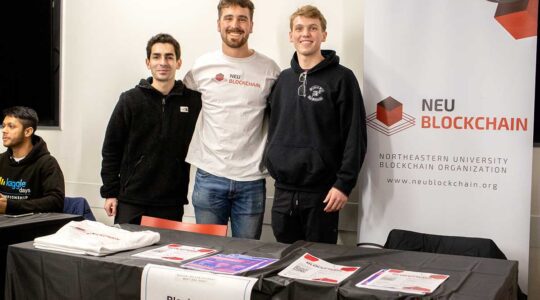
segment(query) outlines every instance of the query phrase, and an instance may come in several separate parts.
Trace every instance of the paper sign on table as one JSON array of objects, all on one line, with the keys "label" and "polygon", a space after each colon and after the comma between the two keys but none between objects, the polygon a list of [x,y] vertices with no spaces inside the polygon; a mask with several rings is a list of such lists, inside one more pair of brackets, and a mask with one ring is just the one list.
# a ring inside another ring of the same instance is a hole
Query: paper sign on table
[{"label": "paper sign on table", "polygon": [[141,300],[166,299],[217,300],[227,299],[230,300],[249,300],[251,295],[251,291],[257,280],[256,278],[245,277],[210,273],[158,265],[148,264],[144,268],[141,280]]},{"label": "paper sign on table", "polygon": [[278,274],[280,276],[296,279],[300,279],[312,281],[332,283],[339,283],[351,275],[361,267],[357,267],[345,266],[332,264],[316,257],[308,253],[306,253]]},{"label": "paper sign on table", "polygon": [[382,269],[355,285],[358,287],[370,289],[384,290],[402,292],[424,295],[432,292],[448,278],[448,275],[408,271],[393,269]]},{"label": "paper sign on table", "polygon": [[175,262],[182,262],[188,260],[215,253],[218,251],[213,249],[199,247],[189,246],[177,244],[168,244],[168,245],[161,247],[149,250],[139,253],[132,255],[136,257],[155,259],[158,259]]}]

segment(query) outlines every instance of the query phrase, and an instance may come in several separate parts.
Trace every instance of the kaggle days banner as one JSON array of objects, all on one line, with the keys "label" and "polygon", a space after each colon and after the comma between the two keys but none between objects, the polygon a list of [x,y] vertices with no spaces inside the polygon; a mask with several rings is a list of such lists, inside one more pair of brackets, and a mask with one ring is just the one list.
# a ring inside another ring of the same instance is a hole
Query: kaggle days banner
[{"label": "kaggle days banner", "polygon": [[519,260],[521,287],[527,286],[529,232],[535,71],[537,7],[539,0],[498,2],[483,0],[411,0],[407,1],[367,0],[365,6],[364,71],[363,91],[367,115],[369,147],[363,169],[362,202],[360,206],[358,238],[360,242],[384,242],[389,231],[396,228],[434,234],[491,238],[510,259]]}]

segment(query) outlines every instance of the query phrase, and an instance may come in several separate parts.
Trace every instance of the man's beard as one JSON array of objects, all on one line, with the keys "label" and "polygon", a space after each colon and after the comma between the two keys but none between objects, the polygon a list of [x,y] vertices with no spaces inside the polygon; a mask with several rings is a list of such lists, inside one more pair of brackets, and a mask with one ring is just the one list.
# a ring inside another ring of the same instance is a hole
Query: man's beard
[{"label": "man's beard", "polygon": [[248,40],[249,35],[244,35],[238,39],[232,40],[228,38],[228,33],[232,32],[236,32],[231,30],[229,31],[227,31],[221,35],[222,39],[222,40],[228,47],[233,48],[240,48],[246,44]]},{"label": "man's beard", "polygon": [[24,134],[21,134],[21,135],[14,137],[11,139],[7,141],[7,144],[3,144],[4,148],[5,147],[13,148],[22,145],[24,142]]}]

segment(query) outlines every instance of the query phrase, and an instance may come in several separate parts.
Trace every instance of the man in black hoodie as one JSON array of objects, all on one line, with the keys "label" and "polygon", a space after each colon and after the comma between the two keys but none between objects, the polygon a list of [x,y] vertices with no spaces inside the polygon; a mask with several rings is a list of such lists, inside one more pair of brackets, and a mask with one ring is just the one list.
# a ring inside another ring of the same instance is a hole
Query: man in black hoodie
[{"label": "man in black hoodie", "polygon": [[37,114],[32,108],[16,106],[3,110],[2,134],[3,146],[7,148],[6,152],[0,154],[0,214],[21,214],[31,212],[62,212],[64,200],[64,180],[62,172],[55,158],[51,156],[43,139],[34,134],[37,128],[38,118]]},{"label": "man in black hoodie", "polygon": [[142,215],[151,216],[181,221],[183,216],[183,205],[188,203],[187,198],[190,166],[184,161],[201,106],[200,93],[186,88],[182,82],[175,80],[175,75],[181,64],[179,43],[170,35],[161,33],[148,40],[146,64],[153,77],[141,81],[136,87],[121,94],[120,98],[113,112],[106,131],[102,152],[103,157],[101,175],[102,179],[101,196],[106,199],[104,207],[107,214],[115,217],[115,223],[126,223],[139,224]]},{"label": "man in black hoodie", "polygon": [[340,65],[338,57],[334,51],[320,49],[321,44],[326,38],[326,19],[315,6],[305,5],[290,16],[290,42],[294,44],[296,51],[291,61],[291,67],[281,73],[269,98],[270,110],[270,121],[268,139],[265,154],[265,162],[269,172],[275,180],[276,189],[272,211],[272,227],[276,238],[279,242],[290,243],[299,240],[330,243],[337,243],[339,210],[344,207],[355,184],[366,152],[367,143],[365,121],[365,111],[361,93],[357,80],[352,71]]}]

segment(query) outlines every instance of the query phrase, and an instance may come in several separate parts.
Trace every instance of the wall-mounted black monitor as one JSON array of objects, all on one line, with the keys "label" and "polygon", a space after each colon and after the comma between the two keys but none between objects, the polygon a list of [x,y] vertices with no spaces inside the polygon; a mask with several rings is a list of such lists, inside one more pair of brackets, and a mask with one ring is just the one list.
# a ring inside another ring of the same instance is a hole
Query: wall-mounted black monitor
[{"label": "wall-mounted black monitor", "polygon": [[0,111],[7,107],[18,105],[28,106],[36,110],[40,119],[40,126],[59,126],[60,112],[59,92],[60,72],[60,32],[61,4],[60,0],[36,0],[26,1],[10,0],[2,2],[0,13],[0,25],[2,29],[2,35],[0,39],[0,65],[2,69],[0,73]]}]

